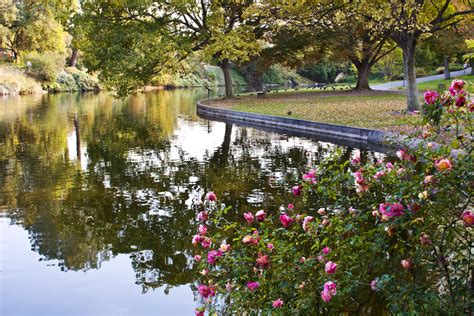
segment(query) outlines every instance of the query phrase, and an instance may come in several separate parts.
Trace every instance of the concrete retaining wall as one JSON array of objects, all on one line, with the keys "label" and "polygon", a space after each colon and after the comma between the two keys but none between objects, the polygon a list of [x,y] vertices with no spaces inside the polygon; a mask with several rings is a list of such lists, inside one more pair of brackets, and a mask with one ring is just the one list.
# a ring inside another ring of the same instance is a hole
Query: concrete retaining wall
[{"label": "concrete retaining wall", "polygon": [[347,146],[386,152],[391,147],[387,144],[387,140],[395,138],[393,134],[375,130],[339,125],[322,123],[305,120],[283,117],[279,117],[238,111],[208,106],[202,103],[207,100],[202,100],[197,102],[197,112],[200,117],[221,121],[254,127],[277,132],[281,132],[292,135],[311,137],[318,140],[331,142]]}]

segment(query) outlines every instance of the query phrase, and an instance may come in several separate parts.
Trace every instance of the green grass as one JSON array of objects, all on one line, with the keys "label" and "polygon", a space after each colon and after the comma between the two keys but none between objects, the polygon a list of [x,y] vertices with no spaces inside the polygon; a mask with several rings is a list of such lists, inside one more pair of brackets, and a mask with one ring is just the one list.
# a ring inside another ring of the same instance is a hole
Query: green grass
[{"label": "green grass", "polygon": [[443,85],[447,88],[449,88],[450,84],[451,84],[452,80],[457,79],[463,79],[463,80],[471,82],[472,83],[468,86],[467,91],[471,93],[474,93],[474,76],[472,75],[465,75],[457,77],[453,77],[453,79],[448,80],[437,80],[428,82],[420,83],[417,86],[419,91],[434,90],[438,90],[438,85],[442,84]]},{"label": "green grass", "polygon": [[[308,90],[274,93],[268,95],[264,98],[257,98],[253,95],[241,97],[237,100],[223,101],[216,101],[213,105],[227,107],[234,110],[271,115],[296,118],[328,123],[361,127],[383,129],[398,129],[402,126],[411,126],[421,121],[421,117],[417,115],[408,115],[404,114],[406,106],[406,97],[400,94],[385,92],[353,92],[349,91],[323,92],[316,92]],[[291,110],[291,115],[287,114]]]}]

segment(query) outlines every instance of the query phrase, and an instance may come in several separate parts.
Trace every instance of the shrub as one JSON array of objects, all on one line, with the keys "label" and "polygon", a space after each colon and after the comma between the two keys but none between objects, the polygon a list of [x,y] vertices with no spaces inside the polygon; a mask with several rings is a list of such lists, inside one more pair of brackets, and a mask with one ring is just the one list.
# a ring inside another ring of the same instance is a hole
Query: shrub
[{"label": "shrub", "polygon": [[59,86],[60,91],[76,91],[78,90],[78,86],[74,77],[70,74],[65,71],[62,71],[58,76],[56,80]]},{"label": "shrub", "polygon": [[[208,193],[204,204],[198,203],[196,207],[203,207],[198,216],[199,225],[192,241],[197,248],[194,258],[199,272],[194,289],[200,294],[202,306],[195,311],[198,315],[207,309],[211,313],[260,315],[278,314],[282,315],[345,314],[355,313],[368,314],[414,314],[432,315],[447,314],[460,315],[469,313],[474,295],[472,287],[473,270],[474,215],[472,200],[473,190],[472,120],[474,105],[464,92],[464,81],[453,81],[449,91],[441,95],[427,93],[425,108],[438,104],[442,105],[441,128],[427,124],[419,139],[406,138],[405,149],[397,151],[397,160],[365,162],[358,156],[341,164],[342,154],[337,151],[303,176],[299,183],[288,183],[289,205],[254,213],[248,212],[235,221],[231,219],[230,207],[221,207],[214,193]],[[426,123],[433,122],[433,118],[425,111]],[[447,135],[438,134],[439,130],[448,131]]]},{"label": "shrub", "polygon": [[28,74],[37,79],[43,82],[47,83],[54,82],[60,70],[63,68],[65,59],[63,55],[55,52],[47,52],[40,54],[36,52],[33,52],[26,55],[24,60],[31,63],[31,69],[28,70]]},{"label": "shrub", "polygon": [[13,67],[4,66],[0,66],[0,82],[1,90],[0,94],[3,95],[11,94],[9,95],[28,94],[41,93],[42,89],[40,85],[33,79],[26,76],[23,71],[17,68]]},{"label": "shrub", "polygon": [[70,75],[71,74],[75,81],[78,90],[83,91],[96,91],[101,89],[99,82],[97,78],[83,71],[79,70],[75,68],[68,68],[67,71]]}]

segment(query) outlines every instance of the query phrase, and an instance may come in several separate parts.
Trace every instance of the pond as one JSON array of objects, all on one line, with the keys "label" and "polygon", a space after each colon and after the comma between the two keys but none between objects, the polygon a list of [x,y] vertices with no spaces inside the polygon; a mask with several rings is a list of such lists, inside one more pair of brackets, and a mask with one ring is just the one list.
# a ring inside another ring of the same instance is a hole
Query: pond
[{"label": "pond", "polygon": [[[65,94],[0,98],[0,315],[191,315],[197,303],[190,286],[194,275],[191,240],[196,230],[194,219],[197,213],[193,203],[209,190],[215,191],[221,202],[232,207],[233,216],[261,209],[278,209],[289,189],[284,183],[306,170],[316,161],[339,147],[329,143],[201,119],[196,114],[195,101],[206,96],[206,91],[198,89],[151,92],[123,99],[115,99],[107,94]],[[341,148],[347,158],[358,151],[350,148]]]}]

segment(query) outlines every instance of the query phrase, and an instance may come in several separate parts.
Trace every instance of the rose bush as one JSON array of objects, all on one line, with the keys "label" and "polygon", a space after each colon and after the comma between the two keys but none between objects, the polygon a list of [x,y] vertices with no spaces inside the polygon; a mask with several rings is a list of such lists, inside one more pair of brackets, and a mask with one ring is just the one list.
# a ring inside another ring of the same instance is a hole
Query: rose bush
[{"label": "rose bush", "polygon": [[[260,315],[273,314],[289,315],[298,314],[340,313],[379,314],[383,312],[421,314],[472,314],[473,289],[474,217],[472,198],[473,176],[472,133],[472,103],[463,91],[464,82],[454,81],[449,92],[443,94],[433,93],[425,95],[424,114],[428,124],[419,136],[422,141],[414,148],[406,148],[397,152],[398,161],[387,162],[381,161],[363,163],[359,156],[341,164],[333,157],[328,157],[312,170],[303,175],[299,183],[290,183],[288,187],[288,206],[242,214],[239,220],[228,220],[230,207],[222,207],[214,194],[209,194],[196,223],[197,235],[192,239],[196,249],[195,257],[198,272],[195,285],[202,304],[195,313],[202,316],[205,310],[211,313]],[[451,138],[439,137],[440,128],[453,132]],[[333,156],[342,156],[336,150]]]}]

